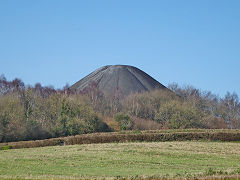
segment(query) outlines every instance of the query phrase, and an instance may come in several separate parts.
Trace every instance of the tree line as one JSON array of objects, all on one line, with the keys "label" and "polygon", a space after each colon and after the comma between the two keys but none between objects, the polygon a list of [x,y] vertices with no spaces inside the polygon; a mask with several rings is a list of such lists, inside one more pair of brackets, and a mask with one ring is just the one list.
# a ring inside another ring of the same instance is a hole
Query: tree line
[{"label": "tree line", "polygon": [[124,130],[164,129],[191,128],[235,129],[240,128],[240,104],[237,93],[228,93],[222,98],[210,92],[203,92],[191,86],[181,87],[175,83],[169,85],[168,88],[172,91],[164,90],[156,90],[149,92],[131,94],[124,97],[119,89],[114,92],[114,94],[106,95],[99,90],[94,82],[81,92],[73,92],[66,86],[62,89],[57,90],[52,87],[43,87],[39,82],[33,86],[26,85],[19,79],[15,79],[9,82],[4,76],[0,76],[0,142],[43,139],[96,132],[100,132]]}]

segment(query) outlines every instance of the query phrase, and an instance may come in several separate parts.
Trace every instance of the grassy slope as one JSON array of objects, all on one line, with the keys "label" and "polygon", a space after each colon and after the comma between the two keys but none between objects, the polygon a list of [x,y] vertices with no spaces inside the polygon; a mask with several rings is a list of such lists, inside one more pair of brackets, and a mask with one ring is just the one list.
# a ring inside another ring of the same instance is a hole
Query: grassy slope
[{"label": "grassy slope", "polygon": [[63,177],[109,177],[126,176],[145,175],[147,176],[158,175],[162,176],[168,174],[172,176],[183,175],[187,173],[196,174],[203,172],[210,168],[226,171],[233,171],[240,168],[240,143],[220,142],[192,142],[163,142],[141,143],[118,143],[96,144],[61,146],[21,149],[16,149],[0,151],[0,178],[38,178],[51,177],[56,178]]}]

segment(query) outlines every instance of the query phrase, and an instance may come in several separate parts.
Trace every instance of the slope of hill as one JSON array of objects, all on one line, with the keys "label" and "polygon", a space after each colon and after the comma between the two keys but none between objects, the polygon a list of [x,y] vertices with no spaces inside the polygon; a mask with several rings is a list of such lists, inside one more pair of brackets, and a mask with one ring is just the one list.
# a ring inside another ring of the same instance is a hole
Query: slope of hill
[{"label": "slope of hill", "polygon": [[113,94],[117,91],[123,95],[127,95],[131,93],[139,92],[148,91],[156,89],[167,89],[166,87],[157,81],[146,73],[136,67],[124,65],[108,65],[110,66],[105,66],[98,69],[88,75],[70,87],[71,90],[78,91],[82,91],[93,83],[99,88],[99,90],[106,94]]}]

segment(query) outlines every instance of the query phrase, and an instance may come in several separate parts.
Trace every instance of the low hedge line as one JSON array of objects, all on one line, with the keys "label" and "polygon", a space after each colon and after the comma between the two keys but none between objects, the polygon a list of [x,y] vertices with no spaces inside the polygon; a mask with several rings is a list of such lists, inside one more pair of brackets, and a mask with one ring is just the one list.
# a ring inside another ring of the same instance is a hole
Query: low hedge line
[{"label": "low hedge line", "polygon": [[131,132],[105,133],[99,133],[80,135],[48,139],[42,140],[28,141],[14,142],[4,143],[0,143],[0,150],[24,148],[42,147],[47,146],[66,145],[83,144],[100,143],[123,142],[144,142],[142,141],[148,142],[181,141],[201,140],[212,141],[240,141],[240,130],[225,130],[221,131],[217,130],[216,131],[212,130],[204,131],[199,131],[195,132],[191,131],[175,131],[169,132],[163,131],[147,131]]}]

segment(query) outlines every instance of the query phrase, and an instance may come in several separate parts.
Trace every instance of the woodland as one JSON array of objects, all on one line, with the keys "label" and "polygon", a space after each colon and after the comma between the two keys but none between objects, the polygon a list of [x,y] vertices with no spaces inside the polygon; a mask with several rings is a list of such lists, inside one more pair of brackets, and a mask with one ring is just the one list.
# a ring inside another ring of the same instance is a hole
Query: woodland
[{"label": "woodland", "polygon": [[209,91],[202,91],[192,86],[180,86],[176,83],[168,84],[168,90],[157,90],[146,92],[133,93],[127,96],[123,96],[120,91],[115,91],[115,93],[106,95],[98,89],[94,82],[81,92],[72,92],[67,84],[63,89],[55,89],[52,87],[45,87],[38,83],[33,86],[25,85],[19,78],[9,81],[2,75],[0,78],[0,142],[5,142],[44,139],[97,132],[103,132],[129,130],[145,130],[168,129],[189,129],[193,128],[206,129],[240,129],[240,102],[237,94],[227,92],[224,97],[220,97]]}]

